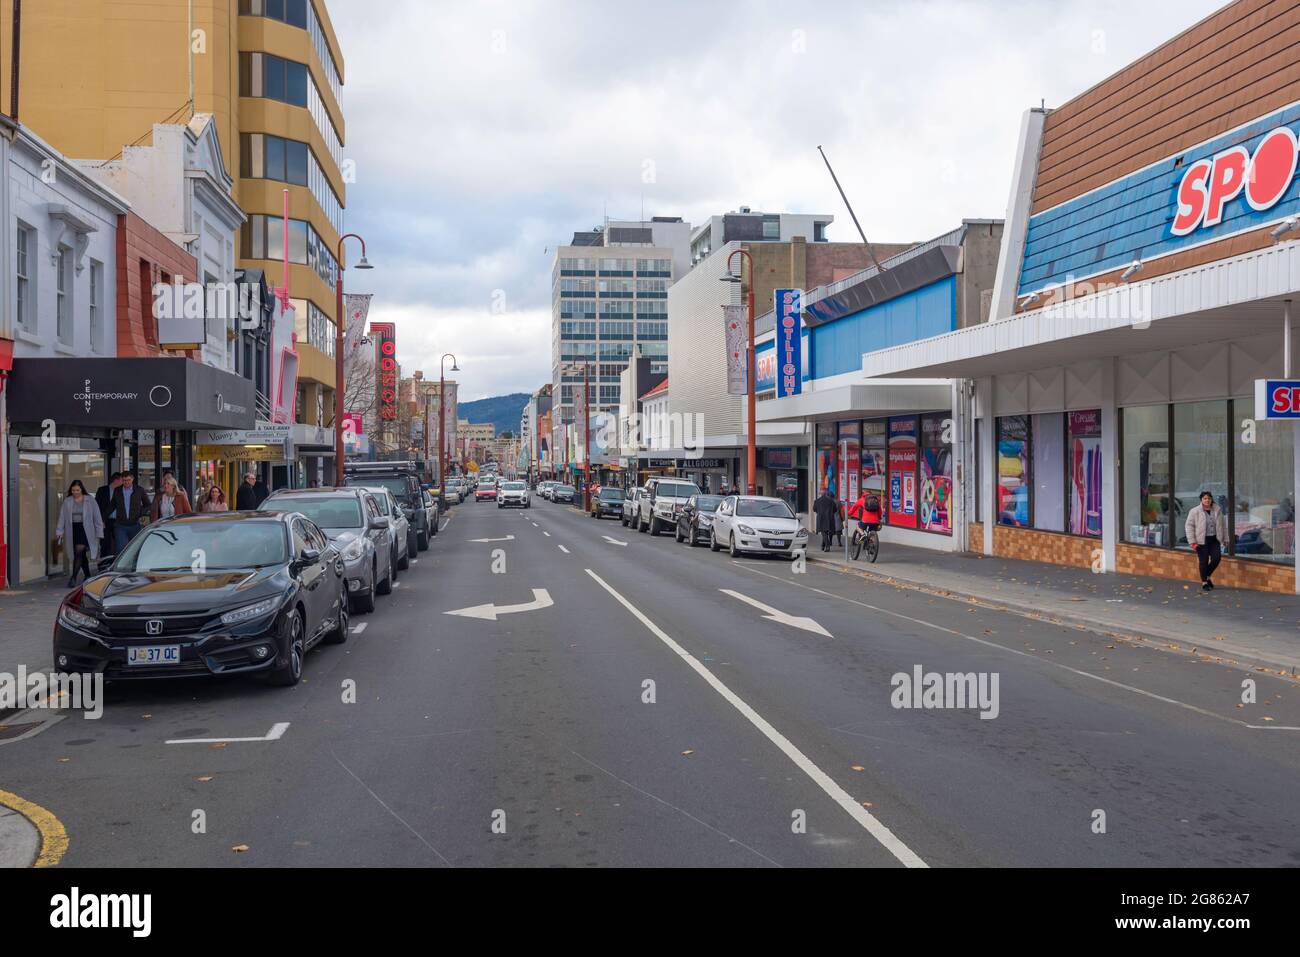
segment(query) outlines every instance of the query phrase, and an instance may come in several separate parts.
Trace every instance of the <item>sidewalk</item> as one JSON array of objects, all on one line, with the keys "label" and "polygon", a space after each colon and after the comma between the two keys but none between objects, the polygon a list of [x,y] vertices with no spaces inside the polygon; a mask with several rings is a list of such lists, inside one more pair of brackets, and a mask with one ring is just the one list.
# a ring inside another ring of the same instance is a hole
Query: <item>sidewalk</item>
[{"label": "sidewalk", "polygon": [[0,590],[0,673],[14,674],[19,665],[24,665],[30,670],[51,667],[53,628],[59,605],[70,590],[66,586],[66,579],[59,577],[51,580],[31,583]]},{"label": "sidewalk", "polygon": [[958,600],[975,601],[1023,615],[1068,624],[1109,635],[1152,642],[1168,650],[1300,676],[1300,597],[1218,587],[1206,594],[1198,583],[1115,574],[1095,574],[1085,569],[963,553],[942,552],[884,543],[877,563],[846,560],[841,546],[825,554],[814,540],[807,559],[869,578]]}]

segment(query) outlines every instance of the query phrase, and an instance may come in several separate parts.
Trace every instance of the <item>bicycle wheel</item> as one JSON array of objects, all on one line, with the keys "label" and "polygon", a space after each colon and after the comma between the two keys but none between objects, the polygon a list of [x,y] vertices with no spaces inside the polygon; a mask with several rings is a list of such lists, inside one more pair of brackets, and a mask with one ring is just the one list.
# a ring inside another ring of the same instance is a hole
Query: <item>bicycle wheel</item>
[{"label": "bicycle wheel", "polygon": [[851,555],[853,560],[858,560],[860,556],[863,546],[863,541],[864,537],[859,531],[853,535]]},{"label": "bicycle wheel", "polygon": [[877,533],[873,532],[868,535],[866,546],[869,561],[874,564],[878,558],[880,545]]}]

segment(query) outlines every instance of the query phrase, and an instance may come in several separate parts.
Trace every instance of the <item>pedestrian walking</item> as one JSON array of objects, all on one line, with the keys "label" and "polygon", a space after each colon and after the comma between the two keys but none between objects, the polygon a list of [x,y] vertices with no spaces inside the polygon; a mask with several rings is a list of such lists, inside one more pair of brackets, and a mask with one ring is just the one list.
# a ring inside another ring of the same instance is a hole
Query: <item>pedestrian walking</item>
[{"label": "pedestrian walking", "polygon": [[1212,575],[1221,562],[1223,545],[1227,537],[1226,518],[1210,491],[1202,491],[1199,504],[1189,512],[1185,525],[1185,537],[1197,554],[1203,591],[1213,590]]},{"label": "pedestrian walking", "polygon": [[818,530],[821,534],[821,547],[823,552],[829,551],[832,539],[835,533],[838,514],[838,505],[829,488],[824,488],[821,494],[814,502],[813,509]]},{"label": "pedestrian walking", "polygon": [[112,494],[110,499],[112,516],[115,522],[114,535],[116,553],[120,554],[127,545],[147,522],[151,503],[148,495],[142,488],[136,487],[134,474],[128,471],[122,473],[121,485]]},{"label": "pedestrian walking", "polygon": [[101,539],[100,556],[108,556],[115,553],[114,532],[115,521],[112,517],[112,495],[121,484],[122,472],[114,472],[110,477],[108,483],[100,486],[95,493],[95,501],[100,511],[103,534]]},{"label": "pedestrian walking", "polygon": [[225,512],[229,510],[224,492],[219,485],[213,484],[205,493],[200,502],[199,511],[203,513],[216,512]]},{"label": "pedestrian walking", "polygon": [[188,514],[193,511],[185,491],[181,489],[174,475],[169,473],[165,473],[162,480],[162,488],[152,503],[150,515],[152,521],[169,518],[180,515]]},{"label": "pedestrian walking", "polygon": [[245,475],[236,495],[236,509],[240,511],[247,511],[256,510],[269,494],[267,487],[259,478],[255,470],[250,469]]},{"label": "pedestrian walking", "polygon": [[61,547],[66,538],[71,540],[73,551],[68,588],[75,587],[78,571],[84,574],[83,580],[90,578],[90,562],[98,559],[104,529],[99,507],[95,500],[91,498],[80,480],[72,480],[62,504],[56,528],[56,540]]}]

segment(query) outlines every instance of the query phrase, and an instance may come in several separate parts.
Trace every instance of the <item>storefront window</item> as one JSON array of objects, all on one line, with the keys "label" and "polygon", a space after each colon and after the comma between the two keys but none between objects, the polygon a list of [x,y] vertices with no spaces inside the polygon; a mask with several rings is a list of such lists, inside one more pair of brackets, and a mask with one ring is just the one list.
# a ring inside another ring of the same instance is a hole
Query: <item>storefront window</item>
[{"label": "storefront window", "polygon": [[1229,509],[1228,494],[1227,401],[1175,404],[1173,441],[1175,494],[1174,501],[1174,537],[1179,547],[1188,548],[1184,527],[1187,514],[1198,502],[1201,491],[1209,491],[1227,515]]},{"label": "storefront window", "polygon": [[836,477],[836,429],[834,423],[821,423],[816,426],[817,447],[816,452],[816,467],[815,486],[818,495],[830,488],[834,493]]},{"label": "storefront window", "polygon": [[861,438],[861,422],[852,422],[839,424],[837,481],[836,485],[839,501],[846,503],[850,503],[856,500],[859,494]]},{"label": "storefront window", "polygon": [[882,499],[885,488],[887,449],[887,421],[882,419],[864,422],[860,463],[860,489],[877,493]]},{"label": "storefront window", "polygon": [[1123,409],[1123,494],[1126,540],[1133,543],[1160,546],[1169,546],[1170,470],[1168,406],[1161,405]]},{"label": "storefront window", "polygon": [[923,530],[951,535],[953,522],[953,467],[950,429],[952,420],[946,413],[922,416],[922,444],[920,462],[919,527]]},{"label": "storefront window", "polygon": [[1069,531],[1073,534],[1100,538],[1102,534],[1102,477],[1101,410],[1067,412],[1067,433]]},{"label": "storefront window", "polygon": [[1030,426],[1029,415],[999,417],[997,422],[997,520],[999,524],[1022,527],[1030,527],[1030,485],[1031,481]]},{"label": "storefront window", "polygon": [[1250,407],[1244,402],[1236,402],[1234,412],[1234,499],[1233,522],[1235,555],[1291,564],[1295,558],[1294,427],[1290,421],[1257,421],[1241,422],[1241,411]]},{"label": "storefront window", "polygon": [[918,524],[917,505],[918,419],[914,416],[893,418],[889,419],[888,460],[889,492],[888,497],[888,524],[899,527],[916,528]]},{"label": "storefront window", "polygon": [[1031,416],[1032,438],[1033,528],[1061,533],[1065,530],[1065,423],[1063,413],[1050,413]]}]

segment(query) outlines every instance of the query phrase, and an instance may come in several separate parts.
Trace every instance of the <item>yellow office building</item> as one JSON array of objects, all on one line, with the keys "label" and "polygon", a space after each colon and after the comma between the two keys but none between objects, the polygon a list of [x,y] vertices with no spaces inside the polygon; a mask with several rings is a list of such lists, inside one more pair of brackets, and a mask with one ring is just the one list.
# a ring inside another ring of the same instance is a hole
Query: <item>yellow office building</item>
[{"label": "yellow office building", "polygon": [[[343,114],[339,104],[343,78],[343,57],[323,0],[46,0],[22,6],[20,120],[67,156],[82,159],[115,158],[127,144],[149,145],[155,122],[185,122],[192,111],[213,113],[227,166],[235,177],[235,199],[248,216],[236,253],[241,267],[264,269],[273,285],[283,282],[283,189],[289,189],[290,292],[297,308],[301,421],[314,425],[332,421],[334,374],[335,253],[342,230],[345,195]],[[10,50],[10,19],[0,16],[0,49]],[[9,104],[9,70],[0,75],[0,103]]]}]

